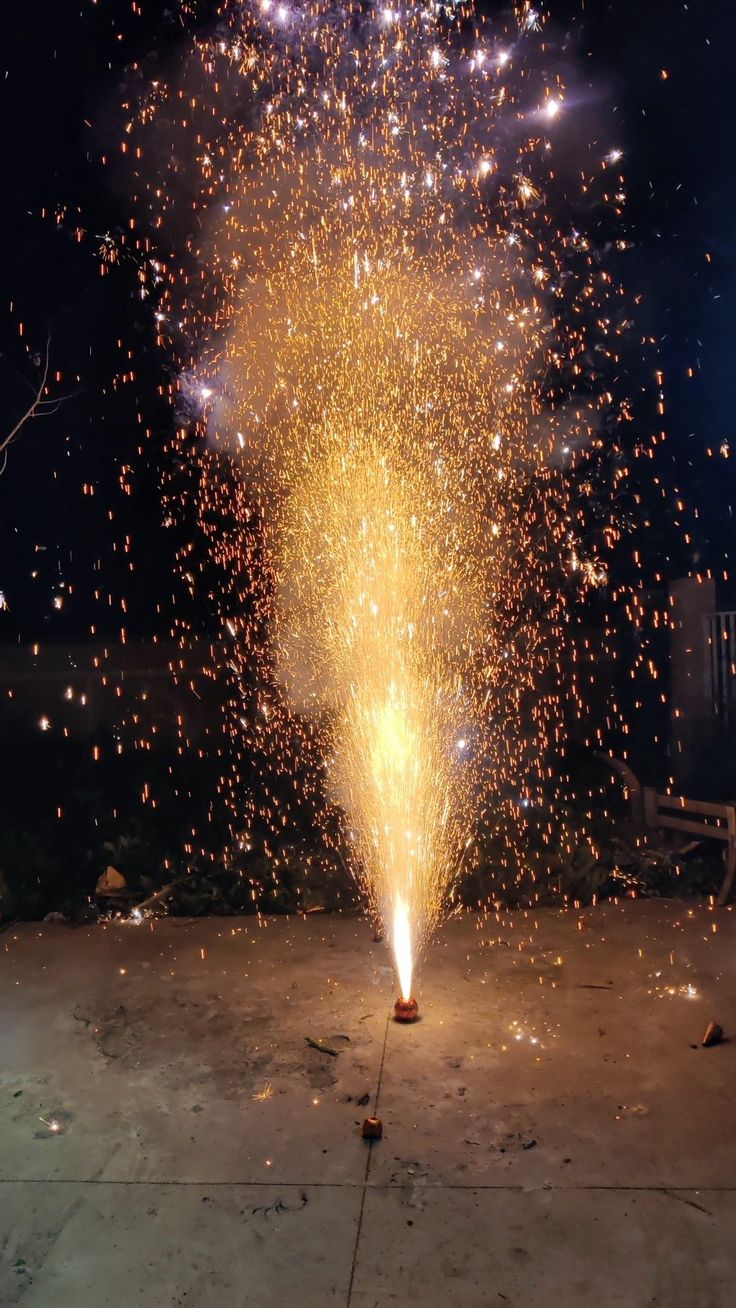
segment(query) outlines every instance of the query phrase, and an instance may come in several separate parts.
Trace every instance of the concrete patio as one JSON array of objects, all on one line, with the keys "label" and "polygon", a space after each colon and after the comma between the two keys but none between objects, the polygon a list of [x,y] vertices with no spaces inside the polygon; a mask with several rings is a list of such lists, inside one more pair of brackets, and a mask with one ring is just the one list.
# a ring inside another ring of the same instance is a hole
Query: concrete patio
[{"label": "concrete patio", "polygon": [[[423,1020],[408,1028],[388,1020],[395,992],[387,949],[372,942],[365,922],[342,918],[178,920],[87,928],[26,924],[0,934],[0,1304],[39,1308],[294,1308],[420,1306],[424,1308],[654,1308],[731,1308],[736,1301],[736,1041],[705,1050],[699,1043],[711,1017],[736,1033],[736,914],[682,902],[630,902],[577,913],[540,912],[450,921],[429,951],[418,986]],[[384,1139],[369,1145],[360,1138],[360,1121],[376,1107],[384,1123]]]}]

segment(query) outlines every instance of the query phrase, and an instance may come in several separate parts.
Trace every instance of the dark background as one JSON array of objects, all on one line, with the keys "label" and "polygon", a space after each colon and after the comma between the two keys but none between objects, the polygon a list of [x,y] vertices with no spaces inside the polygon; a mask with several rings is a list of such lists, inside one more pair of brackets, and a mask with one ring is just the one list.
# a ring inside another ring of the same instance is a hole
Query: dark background
[{"label": "dark background", "polygon": [[[139,258],[121,239],[132,211],[119,158],[121,110],[134,61],[172,60],[186,37],[178,6],[125,0],[34,0],[5,21],[0,62],[0,125],[4,181],[0,228],[4,256],[0,320],[0,431],[7,431],[27,405],[48,338],[55,412],[28,425],[10,451],[0,482],[0,686],[4,701],[1,767],[5,816],[0,825],[0,916],[40,913],[90,893],[99,872],[111,858],[144,893],[184,869],[189,877],[185,911],[238,911],[304,904],[303,867],[312,857],[310,821],[302,822],[305,854],[295,843],[280,845],[277,888],[269,834],[242,845],[237,880],[223,852],[233,829],[212,796],[223,793],[222,708],[199,679],[184,713],[188,724],[197,717],[195,749],[173,728],[182,704],[166,687],[166,655],[156,664],[150,639],[167,640],[177,616],[205,636],[217,634],[217,620],[206,605],[192,605],[173,564],[188,524],[165,525],[161,475],[171,471],[173,362],[156,346],[152,304],[141,299]],[[638,306],[637,331],[657,339],[656,350],[631,351],[628,380],[643,438],[664,427],[668,433],[643,487],[642,520],[652,520],[642,542],[663,582],[690,571],[714,571],[721,607],[736,607],[730,581],[734,491],[732,395],[736,156],[732,141],[736,15],[729,0],[698,0],[690,6],[668,0],[561,0],[551,5],[555,44],[570,87],[564,113],[576,117],[575,133],[601,153],[622,148],[629,195],[623,233],[632,245],[618,268]],[[583,840],[560,882],[572,895],[597,891],[623,859],[614,847],[599,876]],[[103,693],[92,659],[102,641],[112,670]],[[638,713],[629,745],[663,733]],[[666,416],[655,415],[657,366],[665,377]],[[590,623],[604,625],[605,598],[590,604]],[[600,791],[599,778],[573,784],[580,796]],[[135,672],[137,642],[148,652],[144,675]],[[157,722],[141,709],[155,685]],[[214,6],[201,2],[196,22],[212,23]],[[317,879],[322,896],[335,868],[324,864]],[[54,730],[37,730],[48,699]],[[84,731],[73,721],[86,694]],[[68,676],[74,698],[60,712]],[[29,660],[28,649],[38,641],[43,655]],[[237,785],[249,785],[247,759]],[[551,866],[546,838],[545,877]]]},{"label": "dark background", "polygon": [[[34,372],[25,348],[42,353],[49,333],[54,394],[66,397],[55,415],[32,423],[12,450],[0,486],[0,585],[8,608],[0,613],[0,642],[76,639],[94,634],[166,632],[171,620],[174,540],[161,524],[159,477],[173,418],[159,391],[168,382],[167,359],[156,349],[150,305],[141,301],[135,257],[125,254],[99,275],[104,235],[118,236],[130,217],[117,175],[98,161],[102,150],[113,156],[119,145],[118,112],[127,65],[152,51],[168,57],[185,37],[177,8],[165,4],[37,0],[16,10],[5,27],[0,80],[4,198],[0,211],[4,272],[0,319],[0,409],[5,429],[23,407]],[[569,112],[589,116],[603,143],[623,148],[629,189],[626,228],[634,247],[625,266],[628,285],[644,298],[639,321],[658,339],[658,358],[666,379],[668,441],[661,474],[681,490],[694,519],[693,566],[713,568],[721,581],[733,535],[734,461],[718,451],[733,437],[732,396],[736,151],[732,147],[736,15],[728,0],[700,0],[690,6],[668,0],[562,0],[551,7],[555,27],[568,41],[579,76]],[[652,383],[652,359],[631,380],[633,390]],[[120,484],[120,464],[136,466],[125,491]]]}]

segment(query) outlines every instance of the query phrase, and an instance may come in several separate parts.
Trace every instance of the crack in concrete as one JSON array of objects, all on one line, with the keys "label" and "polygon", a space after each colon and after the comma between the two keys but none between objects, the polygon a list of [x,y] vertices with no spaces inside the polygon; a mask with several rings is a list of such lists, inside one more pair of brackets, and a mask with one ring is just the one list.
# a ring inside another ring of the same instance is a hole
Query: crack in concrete
[{"label": "crack in concrete", "polygon": [[[346,1304],[346,1308],[350,1308],[353,1292],[358,1253],[363,1221],[366,1196],[369,1185],[369,1178],[374,1139],[368,1139],[368,1151],[362,1189],[361,1202],[357,1225]],[[387,1044],[390,1019],[390,1010],[386,1018],[383,1046],[374,1103],[373,1116],[377,1116]]]}]

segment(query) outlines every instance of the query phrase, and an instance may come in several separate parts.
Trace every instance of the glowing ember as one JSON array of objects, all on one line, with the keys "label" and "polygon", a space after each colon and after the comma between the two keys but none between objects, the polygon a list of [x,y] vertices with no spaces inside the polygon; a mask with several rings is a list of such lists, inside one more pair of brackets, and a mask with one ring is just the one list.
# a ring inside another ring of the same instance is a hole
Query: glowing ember
[{"label": "glowing ember", "polygon": [[43,1117],[39,1117],[39,1121],[46,1127],[50,1134],[54,1135],[63,1133],[64,1129],[63,1123],[57,1117],[51,1117],[47,1119]]},{"label": "glowing ember", "polygon": [[262,1089],[253,1093],[252,1095],[252,1099],[257,1102],[264,1102],[274,1096],[274,1092],[272,1084],[269,1082],[264,1085]]}]

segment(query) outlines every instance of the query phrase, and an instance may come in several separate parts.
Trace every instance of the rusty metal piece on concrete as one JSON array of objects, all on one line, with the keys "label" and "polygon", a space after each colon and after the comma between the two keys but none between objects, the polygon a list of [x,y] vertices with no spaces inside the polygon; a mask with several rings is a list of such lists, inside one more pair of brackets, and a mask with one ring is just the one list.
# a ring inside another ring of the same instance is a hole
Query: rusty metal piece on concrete
[{"label": "rusty metal piece on concrete", "polygon": [[712,1020],[708,1025],[702,1040],[702,1047],[710,1047],[719,1044],[723,1042],[724,1035],[722,1027]]},{"label": "rusty metal piece on concrete", "polygon": [[377,1117],[367,1117],[363,1122],[361,1134],[363,1139],[373,1140],[382,1138],[383,1132],[383,1125],[381,1119]]}]

